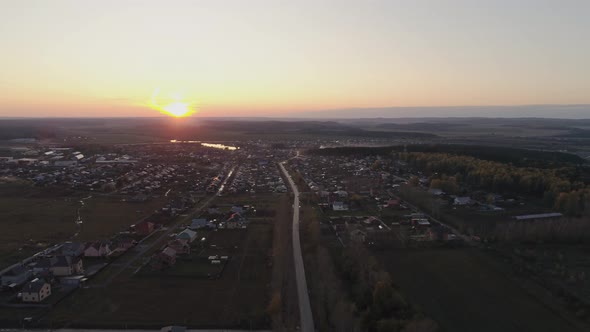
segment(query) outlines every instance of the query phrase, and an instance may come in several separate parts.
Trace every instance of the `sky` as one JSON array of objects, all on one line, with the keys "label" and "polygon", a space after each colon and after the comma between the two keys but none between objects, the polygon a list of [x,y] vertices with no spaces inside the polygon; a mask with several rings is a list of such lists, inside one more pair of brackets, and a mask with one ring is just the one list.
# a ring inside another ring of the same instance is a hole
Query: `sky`
[{"label": "sky", "polygon": [[573,114],[529,109],[530,116],[590,117],[590,79],[590,1],[494,0],[323,1],[319,0],[167,1],[0,0],[0,117],[45,117],[160,116],[159,110],[176,101],[186,104],[199,116],[310,116],[322,114],[338,114],[338,110],[357,110],[360,118],[370,116],[375,109],[389,117],[408,116],[399,110],[408,110],[415,116],[421,116],[421,109],[429,110],[427,116],[513,116],[505,107],[500,114],[494,108],[461,106],[584,105]]}]

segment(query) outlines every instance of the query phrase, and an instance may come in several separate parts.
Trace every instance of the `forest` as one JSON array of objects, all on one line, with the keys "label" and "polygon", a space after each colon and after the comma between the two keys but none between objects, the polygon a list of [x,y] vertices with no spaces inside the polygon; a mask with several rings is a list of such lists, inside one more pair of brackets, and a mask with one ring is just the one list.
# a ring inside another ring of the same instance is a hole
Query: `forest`
[{"label": "forest", "polygon": [[394,153],[403,152],[444,153],[453,155],[468,156],[484,160],[493,161],[512,164],[516,166],[546,168],[552,168],[567,165],[582,165],[586,163],[584,159],[576,155],[568,153],[552,151],[545,151],[517,148],[493,146],[450,144],[412,144],[408,145],[401,145],[381,147],[341,147],[325,149],[316,149],[308,150],[307,153],[313,155],[322,155],[326,156],[331,155],[354,156],[364,157],[374,155],[390,155]]},{"label": "forest", "polygon": [[414,152],[406,153],[398,153],[399,158],[415,168],[424,172],[433,178],[431,186],[451,192],[459,185],[466,185],[470,187],[502,194],[512,194],[542,197],[547,204],[552,204],[554,208],[570,216],[579,216],[590,211],[590,187],[587,182],[583,182],[584,174],[579,167],[574,166],[546,169],[531,167],[518,167],[513,165],[479,159],[473,157],[439,153],[418,153]]}]

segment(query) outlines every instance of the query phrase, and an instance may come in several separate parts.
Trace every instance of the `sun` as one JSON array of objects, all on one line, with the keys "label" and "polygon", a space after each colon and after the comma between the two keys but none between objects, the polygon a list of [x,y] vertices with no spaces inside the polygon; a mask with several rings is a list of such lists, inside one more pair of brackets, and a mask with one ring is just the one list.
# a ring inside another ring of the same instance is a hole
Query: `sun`
[{"label": "sun", "polygon": [[178,101],[179,102],[174,102],[168,105],[163,107],[162,110],[166,113],[175,117],[184,117],[189,115],[193,112],[191,108],[189,103],[182,102]]},{"label": "sun", "polygon": [[158,97],[160,90],[158,87],[154,92],[151,99],[150,107],[164,114],[179,118],[182,117],[186,117],[194,113],[195,111],[192,103],[184,101],[181,95],[177,93],[170,94],[168,98],[160,98]]}]

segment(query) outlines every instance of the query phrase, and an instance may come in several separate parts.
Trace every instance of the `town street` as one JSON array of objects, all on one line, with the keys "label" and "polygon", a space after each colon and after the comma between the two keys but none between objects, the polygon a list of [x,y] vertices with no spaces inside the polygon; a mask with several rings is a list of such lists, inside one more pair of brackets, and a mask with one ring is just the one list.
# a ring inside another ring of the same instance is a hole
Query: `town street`
[{"label": "town street", "polygon": [[293,180],[284,167],[283,162],[278,164],[288,181],[294,194],[293,213],[293,223],[292,236],[297,290],[301,324],[300,322],[301,331],[308,332],[314,331],[314,324],[311,309],[305,273],[301,249],[299,227],[300,223],[299,216],[299,192]]}]

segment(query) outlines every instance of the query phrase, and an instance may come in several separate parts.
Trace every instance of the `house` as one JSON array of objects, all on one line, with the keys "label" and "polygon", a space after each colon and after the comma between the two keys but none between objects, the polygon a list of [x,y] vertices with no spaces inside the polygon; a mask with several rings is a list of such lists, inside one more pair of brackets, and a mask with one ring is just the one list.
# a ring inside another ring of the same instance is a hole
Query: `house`
[{"label": "house", "polygon": [[190,254],[191,250],[191,247],[185,241],[177,239],[168,242],[168,247],[173,248],[171,249],[175,250],[178,255],[185,254]]},{"label": "house", "polygon": [[352,230],[349,234],[351,242],[352,241],[358,243],[364,243],[366,239],[367,235],[367,233],[359,229],[354,229],[356,230]]},{"label": "house", "polygon": [[2,286],[8,286],[14,284],[21,285],[28,281],[32,276],[32,271],[21,265],[17,265],[5,273],[1,277],[1,282]]},{"label": "house", "polygon": [[347,198],[348,196],[348,192],[343,190],[337,190],[339,191],[335,191],[334,194],[338,196],[340,198]]},{"label": "house", "polygon": [[193,219],[191,225],[188,227],[192,230],[200,229],[203,228],[207,228],[212,226],[207,220],[203,218],[198,218],[200,219]]},{"label": "house", "polygon": [[197,232],[191,230],[187,228],[181,232],[175,237],[178,239],[184,241],[187,243],[192,243],[197,237]]},{"label": "house", "polygon": [[443,190],[434,188],[430,188],[428,192],[433,195],[436,196],[440,196],[445,194]]},{"label": "house", "polygon": [[401,202],[399,199],[392,199],[388,200],[385,207],[388,208],[398,208],[400,206]]},{"label": "house", "polygon": [[237,213],[242,214],[244,212],[244,208],[243,207],[234,205],[234,206],[231,207],[230,211],[233,213]]},{"label": "house", "polygon": [[81,275],[76,276],[64,277],[63,277],[59,279],[60,284],[68,286],[81,287],[87,280],[86,276]]},{"label": "house", "polygon": [[134,225],[133,228],[135,232],[136,233],[143,236],[146,236],[152,233],[154,229],[154,223],[144,220]]},{"label": "house", "polygon": [[33,264],[33,273],[43,274],[47,273],[51,273],[55,276],[68,276],[76,274],[83,274],[83,264],[81,258],[77,257],[67,256],[61,255],[59,256],[52,256],[44,257],[39,260]]},{"label": "house", "polygon": [[455,197],[454,201],[454,205],[464,206],[465,205],[471,205],[472,203],[472,201],[470,197]]},{"label": "house", "polygon": [[349,210],[348,205],[341,202],[337,201],[332,203],[332,207],[333,211],[347,211]]},{"label": "house", "polygon": [[57,262],[52,266],[51,270],[54,276],[67,276],[75,274],[84,274],[82,259],[78,257],[64,256],[57,256]]},{"label": "house", "polygon": [[430,226],[430,223],[428,219],[426,218],[415,218],[413,219],[412,220],[412,224],[413,226],[426,227]]},{"label": "house", "polygon": [[226,220],[225,227],[228,229],[233,229],[241,227],[244,223],[245,219],[238,213],[234,213]]},{"label": "house", "polygon": [[155,255],[152,260],[152,268],[155,269],[161,269],[167,267],[173,266],[176,262],[176,251],[170,247],[166,247],[163,251]]},{"label": "house", "polygon": [[120,233],[112,242],[111,249],[114,250],[118,249],[124,251],[125,251],[133,247],[137,242],[131,237],[127,235],[121,234]]},{"label": "house", "polygon": [[83,243],[73,242],[66,242],[61,246],[60,250],[62,255],[74,257],[79,257],[83,255],[85,249],[85,245]]},{"label": "house", "polygon": [[86,244],[86,248],[84,251],[84,257],[104,257],[109,255],[111,251],[110,248],[109,244],[105,242],[98,241],[96,242],[89,242]]},{"label": "house", "polygon": [[46,298],[51,295],[51,285],[43,279],[36,278],[24,286],[21,292],[22,294],[22,301],[27,302],[42,302]]}]

